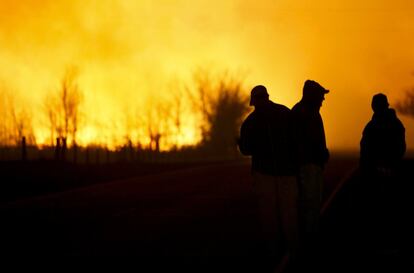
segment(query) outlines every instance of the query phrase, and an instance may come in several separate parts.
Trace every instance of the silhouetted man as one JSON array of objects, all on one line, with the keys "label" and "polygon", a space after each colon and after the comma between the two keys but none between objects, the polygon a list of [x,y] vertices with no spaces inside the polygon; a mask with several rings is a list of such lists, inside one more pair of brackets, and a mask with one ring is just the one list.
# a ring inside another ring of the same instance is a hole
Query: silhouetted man
[{"label": "silhouetted man", "polygon": [[387,98],[384,94],[380,93],[373,96],[371,106],[374,112],[373,116],[364,129],[360,145],[360,167],[362,178],[359,184],[359,190],[361,194],[357,200],[360,202],[358,208],[362,217],[360,223],[361,227],[367,228],[366,233],[375,236],[375,240],[381,239],[383,245],[393,244],[403,225],[397,223],[407,216],[400,217],[404,206],[400,207],[402,203],[403,193],[399,191],[398,182],[396,174],[397,170],[406,150],[405,135],[405,128],[401,122],[397,117],[394,109],[389,108],[389,104]]},{"label": "silhouetted man", "polygon": [[293,120],[298,148],[299,168],[299,178],[301,221],[304,233],[305,247],[310,246],[317,243],[319,228],[319,220],[322,198],[323,176],[323,168],[329,158],[329,153],[327,148],[323,122],[319,111],[325,98],[324,97],[329,91],[316,82],[311,80],[306,80],[303,87],[303,95],[301,100],[292,109]]},{"label": "silhouetted man", "polygon": [[[241,127],[239,145],[240,151],[245,155],[250,155],[252,158],[252,171],[255,190],[258,196],[259,210],[260,217],[264,239],[274,255],[276,250],[277,235],[283,233],[287,242],[287,246],[293,258],[296,251],[298,240],[297,215],[297,186],[295,160],[295,153],[292,141],[291,118],[289,109],[283,105],[277,104],[269,100],[269,96],[265,87],[261,85],[253,87],[251,94],[250,105],[255,107],[254,111],[246,118]],[[280,232],[277,228],[281,228]]]},{"label": "silhouetted man", "polygon": [[366,187],[365,191],[370,191],[373,204],[381,202],[382,196],[386,190],[391,195],[390,189],[392,189],[391,184],[395,172],[404,155],[406,149],[405,136],[405,129],[402,123],[397,117],[394,109],[389,108],[389,104],[387,98],[384,94],[380,93],[373,96],[371,106],[374,112],[373,116],[364,129],[360,145],[360,165],[364,183]]},{"label": "silhouetted man", "polygon": [[370,173],[385,176],[390,176],[403,158],[406,149],[405,136],[405,129],[401,121],[397,118],[395,110],[389,107],[389,104],[386,95],[380,93],[373,96],[371,106],[374,112],[373,116],[364,129],[362,138],[360,144],[360,162],[362,170]]}]

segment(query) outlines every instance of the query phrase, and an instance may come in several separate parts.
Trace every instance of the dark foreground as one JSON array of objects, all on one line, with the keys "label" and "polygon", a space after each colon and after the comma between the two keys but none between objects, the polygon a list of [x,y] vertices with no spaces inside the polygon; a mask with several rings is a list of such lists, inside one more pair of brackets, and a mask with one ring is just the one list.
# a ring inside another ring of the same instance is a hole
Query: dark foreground
[{"label": "dark foreground", "polygon": [[[201,166],[123,180],[80,188],[58,193],[29,198],[3,204],[0,208],[2,223],[0,232],[2,253],[17,258],[28,256],[60,256],[64,255],[79,256],[135,256],[138,261],[145,262],[147,257],[156,258],[154,268],[168,266],[164,263],[172,258],[183,263],[174,270],[192,269],[187,262],[196,261],[202,265],[196,271],[203,269],[212,272],[240,272],[272,272],[283,254],[283,248],[279,257],[268,257],[258,239],[258,224],[250,174],[250,166],[248,161],[237,161]],[[332,204],[331,209],[327,210],[325,224],[327,240],[336,246],[344,242],[350,226],[342,223],[349,223],[349,218],[341,217],[349,212],[348,205],[342,205],[347,187]],[[324,197],[327,201],[340,180],[355,168],[357,161],[351,158],[332,159],[325,172],[326,180]],[[331,248],[337,251],[341,248],[326,244],[323,249]],[[225,269],[219,266],[224,260],[230,266]],[[347,245],[352,252],[361,248]],[[338,256],[332,251],[327,251],[326,255]],[[343,257],[348,253],[339,253]],[[358,229],[358,224],[351,226]],[[343,263],[346,259],[337,261]]]},{"label": "dark foreground", "polygon": [[307,254],[293,265],[286,268],[285,272],[363,272],[414,272],[414,225],[413,221],[414,201],[413,197],[414,187],[414,160],[406,160],[395,178],[385,181],[384,185],[379,178],[364,175],[358,170],[351,175],[322,215],[321,233],[318,241],[308,249]]}]

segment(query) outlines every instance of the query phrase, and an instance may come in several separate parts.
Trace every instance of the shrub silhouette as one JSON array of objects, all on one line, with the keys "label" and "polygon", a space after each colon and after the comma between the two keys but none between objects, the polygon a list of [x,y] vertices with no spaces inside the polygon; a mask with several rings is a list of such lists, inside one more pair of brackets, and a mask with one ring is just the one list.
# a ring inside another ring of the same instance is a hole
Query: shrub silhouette
[{"label": "shrub silhouette", "polygon": [[230,155],[237,152],[236,139],[241,122],[247,111],[248,107],[248,97],[243,86],[243,80],[240,76],[236,76],[226,72],[218,75],[214,75],[210,72],[199,69],[194,75],[194,88],[189,92],[193,106],[200,115],[201,119],[200,127],[202,138],[200,146],[210,154],[219,155]]}]

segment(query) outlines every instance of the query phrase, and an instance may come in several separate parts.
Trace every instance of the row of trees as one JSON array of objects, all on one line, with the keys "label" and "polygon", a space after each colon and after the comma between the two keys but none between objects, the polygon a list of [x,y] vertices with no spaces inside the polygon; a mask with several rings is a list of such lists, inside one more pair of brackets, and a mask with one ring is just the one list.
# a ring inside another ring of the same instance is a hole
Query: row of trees
[{"label": "row of trees", "polygon": [[184,116],[190,113],[197,120],[195,129],[199,131],[200,137],[199,148],[214,154],[228,154],[236,151],[236,138],[243,118],[247,112],[248,108],[248,96],[244,86],[243,76],[235,75],[229,72],[216,73],[203,69],[199,69],[194,72],[190,82],[181,84],[176,82],[170,86],[169,93],[172,95],[168,101],[160,101],[156,102],[150,107],[145,121],[139,121],[138,124],[146,124],[147,134],[150,140],[149,148],[159,152],[161,140],[169,139],[169,141],[177,150],[179,147],[179,139],[183,133]]},{"label": "row of trees", "polygon": [[[202,136],[197,148],[216,154],[226,154],[236,151],[235,141],[241,121],[246,113],[248,105],[248,93],[245,92],[243,78],[230,72],[216,73],[203,69],[199,69],[195,72],[191,81],[187,83],[178,82],[170,87],[171,96],[169,101],[155,101],[147,111],[146,115],[126,116],[126,128],[124,146],[137,146],[154,151],[160,152],[162,141],[168,139],[176,149],[180,149],[179,137],[182,133],[185,108],[193,115],[197,117],[197,128]],[[82,113],[86,108],[83,91],[78,83],[79,70],[72,67],[67,69],[60,81],[58,87],[47,94],[43,101],[43,113],[46,118],[50,142],[50,146],[54,146],[56,139],[64,140],[65,145],[76,147],[79,130],[89,122]],[[27,109],[19,108],[14,104],[10,93],[6,96],[6,90],[2,90],[0,105],[0,146],[20,145],[22,137],[26,137],[28,145],[35,145],[36,141],[32,126],[32,115]],[[132,139],[131,132],[138,129],[150,141],[145,144],[141,141]]]},{"label": "row of trees", "polygon": [[[198,69],[193,74],[193,78],[188,82],[177,81],[169,87],[170,99],[153,101],[144,115],[137,113],[131,114],[131,109],[125,112],[125,134],[123,142],[125,147],[136,147],[153,151],[160,152],[162,141],[167,141],[174,150],[182,149],[180,138],[183,134],[183,121],[189,112],[197,119],[196,126],[200,136],[200,141],[196,146],[201,150],[216,154],[228,154],[236,151],[235,138],[238,134],[240,124],[248,109],[248,93],[245,89],[243,77],[229,72],[215,73],[205,69]],[[47,94],[43,101],[43,113],[46,118],[50,142],[50,147],[56,145],[56,139],[60,139],[66,145],[76,147],[79,129],[88,124],[88,120],[82,114],[82,109],[86,108],[83,92],[78,83],[79,69],[72,67],[66,70],[59,82],[59,86]],[[36,146],[36,140],[33,128],[33,113],[21,103],[23,99],[18,97],[15,91],[13,96],[9,87],[2,85],[0,89],[0,146],[17,146],[21,144],[23,136],[27,145]],[[402,114],[414,117],[414,88],[406,91],[406,97],[395,104],[395,108]],[[140,132],[139,140],[132,138],[132,132]],[[141,139],[149,139],[146,143]]]}]

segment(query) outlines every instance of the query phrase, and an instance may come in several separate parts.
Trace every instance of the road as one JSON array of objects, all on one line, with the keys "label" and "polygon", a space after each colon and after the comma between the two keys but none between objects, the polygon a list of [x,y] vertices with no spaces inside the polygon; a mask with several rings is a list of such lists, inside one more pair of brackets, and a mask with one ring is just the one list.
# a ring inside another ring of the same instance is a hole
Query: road
[{"label": "road", "polygon": [[[1,230],[3,250],[12,255],[22,256],[27,255],[97,255],[172,256],[209,258],[224,256],[260,258],[261,254],[257,238],[258,226],[250,170],[249,161],[237,161],[193,168],[111,182],[54,194],[16,201],[1,206],[0,211],[3,219]],[[338,180],[355,166],[355,160],[341,160],[331,160],[325,171],[326,176],[325,199],[333,190]]]}]

